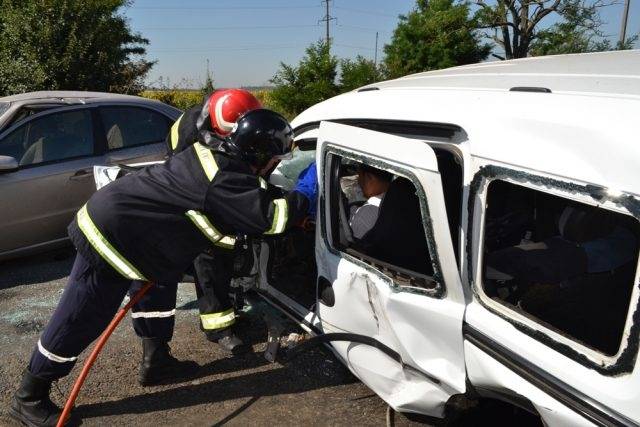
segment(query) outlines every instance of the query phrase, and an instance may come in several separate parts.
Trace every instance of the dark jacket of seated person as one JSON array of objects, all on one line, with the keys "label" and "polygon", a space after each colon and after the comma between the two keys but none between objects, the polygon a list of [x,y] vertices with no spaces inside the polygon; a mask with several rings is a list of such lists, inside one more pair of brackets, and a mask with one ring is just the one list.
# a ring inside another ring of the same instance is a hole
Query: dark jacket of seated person
[{"label": "dark jacket of seated person", "polygon": [[349,222],[352,232],[354,239],[362,239],[368,231],[372,229],[378,218],[380,205],[388,189],[393,177],[391,173],[365,165],[360,165],[358,171],[358,182],[363,194],[367,199],[365,203],[356,210],[351,216]]},{"label": "dark jacket of seated person", "polygon": [[433,275],[433,270],[421,214],[419,199],[414,185],[408,180],[398,176],[390,184],[380,206],[377,220],[372,228],[354,246],[369,256],[397,267],[426,275]]}]

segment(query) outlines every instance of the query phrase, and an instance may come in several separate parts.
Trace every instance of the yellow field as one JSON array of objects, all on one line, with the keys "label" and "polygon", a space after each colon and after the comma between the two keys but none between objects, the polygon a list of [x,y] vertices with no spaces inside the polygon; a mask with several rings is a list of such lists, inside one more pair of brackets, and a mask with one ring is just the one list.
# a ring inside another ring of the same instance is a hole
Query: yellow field
[{"label": "yellow field", "polygon": [[[155,99],[180,109],[185,110],[197,104],[201,104],[204,98],[202,92],[197,90],[166,89],[168,90],[147,90],[142,92],[140,96],[151,99]],[[270,90],[266,89],[267,90],[257,90],[252,92],[264,107],[278,111],[274,105],[270,98]]]}]

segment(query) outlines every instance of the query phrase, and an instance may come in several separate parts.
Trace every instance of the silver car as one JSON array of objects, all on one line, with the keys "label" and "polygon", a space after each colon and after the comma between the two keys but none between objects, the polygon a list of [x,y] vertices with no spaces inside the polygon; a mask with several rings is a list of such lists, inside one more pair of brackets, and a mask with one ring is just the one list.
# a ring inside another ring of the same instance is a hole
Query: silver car
[{"label": "silver car", "polygon": [[160,102],[133,96],[86,92],[48,91],[30,93],[0,98],[0,260],[63,246],[68,243],[66,228],[75,213],[94,192],[93,166],[161,160],[166,152],[164,141],[172,123],[179,117],[181,111]]}]

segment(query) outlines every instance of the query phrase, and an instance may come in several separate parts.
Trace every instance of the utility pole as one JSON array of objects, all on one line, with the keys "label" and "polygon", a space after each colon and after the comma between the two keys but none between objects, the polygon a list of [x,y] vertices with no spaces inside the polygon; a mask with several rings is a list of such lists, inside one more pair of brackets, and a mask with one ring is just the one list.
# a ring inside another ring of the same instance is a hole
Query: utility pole
[{"label": "utility pole", "polygon": [[374,66],[377,66],[377,62],[378,46],[378,32],[376,32],[375,45],[374,63]]},{"label": "utility pole", "polygon": [[624,44],[626,40],[627,20],[628,20],[629,6],[630,0],[625,0],[623,15],[622,19],[620,36],[619,45],[620,50]]},{"label": "utility pole", "polygon": [[336,18],[335,17],[331,17],[329,13],[329,4],[331,0],[322,0],[323,3],[325,3],[326,9],[325,17],[317,22],[325,22],[326,24],[326,43],[329,44],[330,40],[330,21],[332,20],[336,20]]}]

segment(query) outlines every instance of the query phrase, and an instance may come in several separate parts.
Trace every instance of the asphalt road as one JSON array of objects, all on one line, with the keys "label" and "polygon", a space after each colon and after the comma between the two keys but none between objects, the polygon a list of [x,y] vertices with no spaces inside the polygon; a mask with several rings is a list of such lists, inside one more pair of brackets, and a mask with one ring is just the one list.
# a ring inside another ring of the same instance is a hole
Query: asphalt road
[{"label": "asphalt road", "polygon": [[[182,284],[179,289],[175,336],[171,343],[174,355],[180,359],[192,359],[200,365],[199,371],[190,378],[184,378],[172,384],[143,388],[136,383],[136,376],[141,350],[128,319],[123,322],[110,340],[93,369],[77,401],[77,414],[81,416],[83,425],[218,425],[222,424],[239,425],[385,425],[386,404],[354,377],[328,351],[321,349],[307,353],[286,364],[267,362],[263,356],[266,345],[267,331],[261,315],[267,306],[252,310],[239,325],[241,338],[252,344],[252,352],[236,358],[226,358],[199,331],[192,284]],[[73,251],[63,250],[0,264],[0,372],[1,425],[16,425],[7,415],[8,406],[34,344],[57,303],[73,261]],[[53,400],[62,405],[86,355],[84,355],[70,376],[58,382],[52,391]],[[402,415],[396,415],[397,425],[418,425]],[[289,332],[296,331],[295,325],[288,324]]]},{"label": "asphalt road", "polygon": [[[175,334],[170,346],[176,358],[193,360],[199,364],[199,370],[187,378],[181,378],[172,383],[143,388],[136,383],[137,367],[141,357],[141,348],[128,319],[124,320],[112,336],[93,369],[76,403],[76,413],[86,426],[119,425],[192,425],[201,426],[224,425],[292,426],[297,425],[386,426],[386,404],[354,376],[324,348],[312,350],[287,363],[268,363],[263,356],[267,340],[265,313],[278,316],[277,312],[264,303],[257,303],[238,323],[239,336],[252,347],[248,354],[232,358],[226,357],[199,331],[193,284],[183,284],[179,286]],[[72,265],[74,254],[70,249],[0,263],[0,425],[17,425],[7,414],[7,410],[33,347],[57,303]],[[536,425],[540,422],[495,402],[475,404],[467,400],[452,407],[451,416],[446,422],[395,414],[395,426],[436,425],[480,426],[502,424]],[[53,384],[52,400],[62,406],[86,357],[85,351],[70,376]],[[290,321],[284,334],[301,331]]]}]

